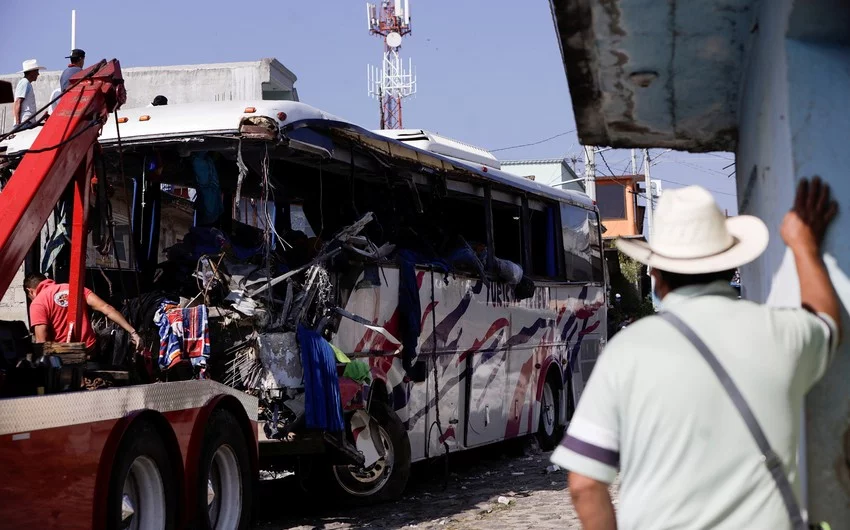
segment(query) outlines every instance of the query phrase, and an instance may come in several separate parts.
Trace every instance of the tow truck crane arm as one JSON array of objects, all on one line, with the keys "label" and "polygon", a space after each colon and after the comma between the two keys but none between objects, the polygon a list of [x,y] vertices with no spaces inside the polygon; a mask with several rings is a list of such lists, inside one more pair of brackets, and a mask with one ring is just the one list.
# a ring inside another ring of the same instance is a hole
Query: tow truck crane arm
[{"label": "tow truck crane arm", "polygon": [[10,180],[0,194],[0,293],[5,293],[27,253],[40,234],[44,224],[69,182],[74,181],[73,218],[72,216],[69,312],[74,317],[67,337],[57,337],[56,340],[77,341],[79,337],[83,303],[82,297],[87,238],[86,219],[89,202],[90,183],[94,174],[94,158],[98,145],[97,138],[110,113],[118,109],[127,100],[119,62],[114,59],[108,62],[104,60],[74,76],[71,87],[60,99],[55,111],[46,122],[31,148],[27,150]]}]

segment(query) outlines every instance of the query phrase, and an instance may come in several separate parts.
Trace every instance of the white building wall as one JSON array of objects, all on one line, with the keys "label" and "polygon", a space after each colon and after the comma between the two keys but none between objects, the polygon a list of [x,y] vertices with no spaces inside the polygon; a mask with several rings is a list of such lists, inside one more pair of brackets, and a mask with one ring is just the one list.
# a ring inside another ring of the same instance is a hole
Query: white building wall
[{"label": "white building wall", "polygon": [[[150,103],[157,94],[166,96],[170,104],[210,101],[247,100],[272,99],[279,100],[299,100],[294,85],[297,77],[276,59],[263,59],[258,61],[210,64],[155,67],[140,67],[122,68],[127,94],[126,108],[144,107]],[[33,86],[39,108],[49,102],[53,91],[59,87],[60,71],[44,71]],[[12,104],[0,105],[0,130],[10,130],[13,123]],[[0,75],[0,79],[16,84],[22,76],[18,74]]]},{"label": "white building wall", "polygon": [[[526,177],[533,175],[536,182],[547,185],[553,185],[559,182],[572,180],[576,178],[560,161],[554,162],[538,162],[520,163],[508,162],[502,161],[502,170],[517,176]],[[584,192],[584,188],[579,180],[559,187],[561,189]]]},{"label": "white building wall", "polygon": [[26,308],[26,294],[23,285],[24,275],[23,268],[21,267],[12,282],[5,294],[0,301],[0,320],[21,320],[28,323]]},{"label": "white building wall", "polygon": [[[826,263],[845,308],[850,298],[850,247],[845,242],[850,220],[847,214],[850,183],[844,158],[850,127],[850,69],[850,46],[787,39],[789,21],[795,17],[792,0],[761,2],[758,25],[749,50],[740,109],[739,145],[737,155],[737,180],[740,212],[759,216],[769,225],[772,240],[763,258],[741,270],[745,297],[779,306],[799,305],[800,297],[795,265],[779,234],[781,220],[791,204],[799,178],[819,175],[831,184],[843,210],[831,230],[826,244]],[[850,368],[850,340],[846,340],[826,377],[807,395],[802,467],[805,498],[813,521],[827,520],[835,527],[845,527],[850,518],[850,472],[845,437],[850,437],[850,386],[846,383]],[[845,309],[843,323],[845,339],[850,331],[850,323]]]}]

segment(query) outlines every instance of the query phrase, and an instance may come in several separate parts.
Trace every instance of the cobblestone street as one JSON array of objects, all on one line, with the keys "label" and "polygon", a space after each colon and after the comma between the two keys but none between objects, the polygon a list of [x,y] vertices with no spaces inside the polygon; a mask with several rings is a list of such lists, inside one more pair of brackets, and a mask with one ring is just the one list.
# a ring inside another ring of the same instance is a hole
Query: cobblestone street
[{"label": "cobblestone street", "polygon": [[266,529],[329,530],[366,528],[381,529],[409,528],[458,530],[477,529],[576,529],[580,526],[566,490],[567,480],[565,471],[547,472],[549,453],[542,452],[532,443],[526,445],[522,456],[504,444],[458,454],[450,462],[450,472],[447,489],[443,490],[442,461],[414,466],[413,474],[403,500],[370,507],[348,509],[317,507],[315,500],[299,499],[297,493],[285,494],[292,502],[279,501],[282,490],[290,491],[291,485],[277,485],[263,488],[262,498],[272,497],[279,500],[267,504],[276,506],[275,515],[264,509],[256,527]]}]

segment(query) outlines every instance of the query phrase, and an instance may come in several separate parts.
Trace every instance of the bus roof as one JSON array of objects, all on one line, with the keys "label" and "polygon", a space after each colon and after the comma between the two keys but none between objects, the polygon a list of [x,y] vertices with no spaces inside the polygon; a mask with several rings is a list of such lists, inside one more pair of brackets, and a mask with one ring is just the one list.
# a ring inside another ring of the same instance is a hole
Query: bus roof
[{"label": "bus roof", "polygon": [[[192,103],[122,109],[117,112],[120,122],[118,130],[114,119],[110,118],[104,126],[99,140],[101,144],[109,145],[117,142],[119,130],[122,142],[132,143],[141,140],[152,140],[191,136],[222,135],[238,135],[243,118],[254,116],[262,116],[276,120],[279,126],[305,119],[341,119],[335,116],[300,102],[264,100],[250,101],[232,101]],[[28,149],[41,131],[41,127],[35,127],[15,134],[0,144],[6,147],[5,153],[9,155]]]},{"label": "bus roof", "polygon": [[[586,194],[570,190],[562,190],[491,167],[422,149],[414,144],[394,139],[382,131],[371,131],[347,122],[326,119],[316,120],[310,119],[290,124],[285,129],[294,132],[299,128],[308,128],[317,132],[328,131],[337,131],[346,136],[360,139],[368,146],[389,156],[397,155],[402,150],[408,150],[423,155],[425,159],[435,159],[441,162],[442,167],[453,167],[458,170],[473,174],[478,178],[562,202],[570,202],[591,209],[595,209],[595,203]],[[332,146],[317,143],[317,147],[329,150]],[[422,160],[422,157],[403,156],[401,158]],[[315,135],[310,138],[316,139]]]},{"label": "bus roof", "polygon": [[[584,193],[558,189],[481,164],[425,149],[416,142],[408,142],[384,131],[370,131],[304,103],[288,101],[254,100],[193,103],[123,109],[118,111],[119,126],[117,130],[115,120],[111,119],[104,125],[100,140],[103,145],[114,145],[118,140],[118,130],[123,143],[155,143],[159,140],[209,136],[238,136],[243,119],[256,116],[273,119],[286,136],[303,128],[328,132],[337,131],[347,136],[360,138],[367,147],[375,148],[391,156],[402,151],[413,151],[419,159],[439,160],[442,167],[474,174],[478,178],[555,200],[574,203],[590,209],[594,209],[594,202]],[[0,143],[0,152],[11,155],[29,148],[41,130],[41,126],[17,133]],[[307,142],[314,143],[320,141],[313,135]]]}]

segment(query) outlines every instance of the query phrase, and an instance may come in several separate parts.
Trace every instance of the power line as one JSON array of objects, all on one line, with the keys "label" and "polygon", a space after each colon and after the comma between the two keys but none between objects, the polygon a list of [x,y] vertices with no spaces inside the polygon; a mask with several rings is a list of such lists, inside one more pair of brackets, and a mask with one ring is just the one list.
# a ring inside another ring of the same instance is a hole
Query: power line
[{"label": "power line", "polygon": [[497,149],[491,149],[490,152],[495,152],[514,149],[531,146],[538,145],[569,134],[576,132],[574,128],[573,130],[566,131],[544,139],[535,142],[517,145],[499,148]]},{"label": "power line", "polygon": [[668,160],[691,168],[708,174],[712,174],[718,176],[722,176],[726,177],[727,175],[721,171],[710,169],[705,168],[680,160],[674,158],[670,158],[666,160]]},{"label": "power line", "polygon": [[711,156],[725,160],[734,161],[734,158],[728,158],[724,156],[714,153],[704,153],[707,155]]},{"label": "power line", "polygon": [[[688,184],[661,178],[653,177],[654,180],[658,180],[664,182],[675,184],[682,186],[689,186],[692,184]],[[734,196],[738,196],[735,194],[721,191],[709,188],[704,188],[708,191],[719,194],[723,195]]]},{"label": "power line", "polygon": [[[610,176],[616,179],[622,177],[627,176],[626,170],[623,171],[623,174],[618,177],[613,171],[604,156],[603,152],[597,152],[608,170],[610,174]],[[654,198],[651,199],[641,192],[629,190],[626,186],[617,180],[612,181],[621,186],[625,191],[641,197],[648,201],[654,202]]]}]

